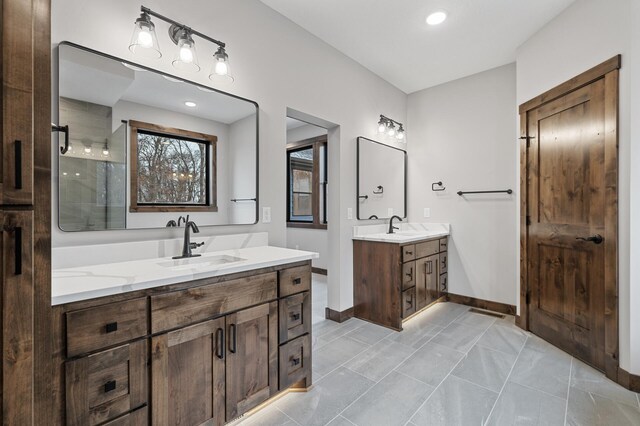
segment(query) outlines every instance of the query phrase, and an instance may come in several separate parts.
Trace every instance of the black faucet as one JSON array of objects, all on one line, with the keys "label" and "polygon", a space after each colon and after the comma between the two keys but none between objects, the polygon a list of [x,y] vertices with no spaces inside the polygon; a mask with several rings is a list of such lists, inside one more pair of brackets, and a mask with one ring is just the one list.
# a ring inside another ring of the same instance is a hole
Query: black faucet
[{"label": "black faucet", "polygon": [[188,214],[185,220],[184,218],[185,226],[182,256],[174,256],[173,259],[178,259],[195,257],[202,256],[199,254],[193,254],[191,250],[204,245],[204,242],[198,243],[194,242],[192,243],[190,239],[190,232],[199,233],[199,229],[195,222],[189,220]]},{"label": "black faucet", "polygon": [[166,227],[176,227],[178,226],[175,220],[172,219],[167,222]]},{"label": "black faucet", "polygon": [[396,215],[395,215],[390,218],[388,234],[393,234],[394,232],[394,230],[398,230],[400,228],[393,226],[393,220],[395,219],[399,219],[397,220],[402,221],[402,218]]}]

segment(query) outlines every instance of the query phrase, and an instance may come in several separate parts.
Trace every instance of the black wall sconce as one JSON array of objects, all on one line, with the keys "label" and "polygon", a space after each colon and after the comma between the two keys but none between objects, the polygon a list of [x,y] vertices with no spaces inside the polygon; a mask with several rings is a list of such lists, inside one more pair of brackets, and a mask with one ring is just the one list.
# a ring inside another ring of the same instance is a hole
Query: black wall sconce
[{"label": "black wall sconce", "polygon": [[141,16],[136,20],[133,35],[128,49],[136,55],[148,58],[158,59],[162,57],[155,29],[155,24],[151,21],[152,16],[170,24],[168,32],[171,39],[178,49],[172,62],[173,66],[179,69],[192,72],[198,72],[201,68],[198,61],[195,44],[193,36],[197,36],[218,46],[217,52],[213,55],[214,62],[209,75],[209,80],[232,82],[234,80],[229,71],[229,58],[226,52],[226,44],[210,37],[187,26],[153,11],[141,5]]},{"label": "black wall sconce", "polygon": [[[399,140],[404,142],[405,136],[405,131],[402,123],[385,116],[381,114],[378,123],[378,132],[381,134],[385,134],[391,137],[394,137]],[[396,125],[399,127],[396,129]]]}]

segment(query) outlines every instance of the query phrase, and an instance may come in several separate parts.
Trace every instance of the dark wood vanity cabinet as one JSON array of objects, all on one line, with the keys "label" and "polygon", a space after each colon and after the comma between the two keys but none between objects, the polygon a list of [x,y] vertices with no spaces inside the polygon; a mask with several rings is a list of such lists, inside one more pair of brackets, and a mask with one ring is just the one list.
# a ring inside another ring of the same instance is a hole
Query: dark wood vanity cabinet
[{"label": "dark wood vanity cabinet", "polygon": [[447,237],[402,244],[359,240],[354,240],[354,316],[397,330],[402,330],[402,321],[440,299],[447,291],[447,270],[448,266],[447,251]]},{"label": "dark wood vanity cabinet", "polygon": [[311,386],[311,267],[309,261],[157,288],[54,307],[57,319],[59,363],[63,371],[64,400],[61,404],[60,421],[55,423],[75,425],[224,425],[292,386],[305,388]]}]

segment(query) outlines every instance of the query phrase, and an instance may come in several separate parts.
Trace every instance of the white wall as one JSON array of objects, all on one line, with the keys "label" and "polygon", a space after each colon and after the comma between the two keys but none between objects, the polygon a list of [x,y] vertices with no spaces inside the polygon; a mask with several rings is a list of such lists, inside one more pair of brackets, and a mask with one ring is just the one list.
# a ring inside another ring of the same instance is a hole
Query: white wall
[{"label": "white wall", "polygon": [[[328,303],[330,308],[341,311],[353,306],[351,226],[355,223],[346,219],[347,208],[355,208],[355,141],[358,136],[374,137],[377,117],[382,113],[404,122],[406,117],[406,95],[399,90],[256,0],[193,0],[188,3],[165,0],[151,0],[144,5],[227,43],[235,83],[227,89],[234,94],[254,100],[260,105],[260,207],[272,207],[272,221],[268,224],[201,229],[204,235],[267,231],[272,245],[285,245],[286,169],[285,165],[286,111],[288,107],[340,125],[329,132],[331,176],[339,184],[330,189],[329,211],[330,237],[335,243],[330,254]],[[140,3],[123,0],[92,2],[81,0],[54,0],[52,6],[52,43],[68,40],[122,58],[132,58],[128,48],[134,21],[139,15]],[[55,230],[52,243],[57,246],[180,237],[176,230],[122,231],[65,234]],[[174,47],[166,36],[167,26],[156,21],[156,29],[164,55],[159,61],[146,61],[147,65],[175,74],[171,61],[174,55]],[[204,72],[185,77],[206,85],[212,84],[207,76],[214,47],[197,39],[199,56]],[[273,57],[274,50],[285,53]]]},{"label": "white wall", "polygon": [[[232,123],[229,127],[229,137],[230,145],[228,151],[229,156],[228,165],[229,188],[228,199],[241,199],[254,198],[258,195],[256,185],[257,170],[255,168],[257,152],[255,148],[256,138],[256,116],[250,116]],[[242,201],[238,202],[229,202],[229,222],[237,224],[249,224],[257,222],[256,203],[252,201]]]},{"label": "white wall", "polygon": [[[636,226],[640,212],[640,177],[635,169],[633,173],[633,192],[631,185],[631,154],[635,156],[637,166],[640,156],[637,145],[632,149],[631,137],[638,138],[640,129],[640,121],[637,109],[640,105],[637,86],[640,82],[637,45],[640,14],[637,0],[578,0],[543,28],[520,47],[517,54],[517,102],[520,104],[618,54],[623,54],[623,66],[620,72],[619,176],[619,274],[620,366],[628,371],[640,374],[640,313],[631,310],[640,306],[640,268],[637,261],[640,250],[640,229]],[[632,75],[634,79],[635,95],[633,101],[636,120],[630,118],[632,103],[630,93]],[[635,33],[635,51],[631,52],[632,28]],[[631,225],[631,216],[635,219],[633,229]],[[631,271],[630,263],[634,264]]]},{"label": "white wall", "polygon": [[[460,190],[518,189],[516,177],[517,164],[513,162],[517,144],[515,135],[516,101],[515,65],[511,64],[408,95],[408,128],[410,135],[407,145],[408,155],[408,215],[411,222],[447,222],[451,224],[452,233],[449,245],[449,292],[509,304],[516,303],[518,275],[515,267],[518,256],[512,243],[516,237],[516,209],[518,195],[478,195],[462,198],[455,193]],[[447,191],[431,192],[431,182],[442,181]],[[431,208],[431,218],[424,219],[424,208]]]},{"label": "white wall", "polygon": [[303,140],[308,139],[327,134],[327,130],[321,127],[309,124],[306,124],[299,127],[287,130],[286,139],[287,143],[297,142]]}]

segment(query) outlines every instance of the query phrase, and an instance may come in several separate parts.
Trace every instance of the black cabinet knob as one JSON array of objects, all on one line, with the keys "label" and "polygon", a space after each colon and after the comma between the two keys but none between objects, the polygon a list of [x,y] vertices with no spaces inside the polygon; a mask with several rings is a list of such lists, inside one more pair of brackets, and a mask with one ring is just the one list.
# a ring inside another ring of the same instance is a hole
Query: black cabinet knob
[{"label": "black cabinet knob", "polygon": [[112,391],[116,389],[116,380],[110,380],[104,384],[104,392],[107,393]]},{"label": "black cabinet knob", "polygon": [[117,322],[114,322],[106,324],[105,329],[106,333],[110,333],[114,332],[118,330],[118,324]]}]

